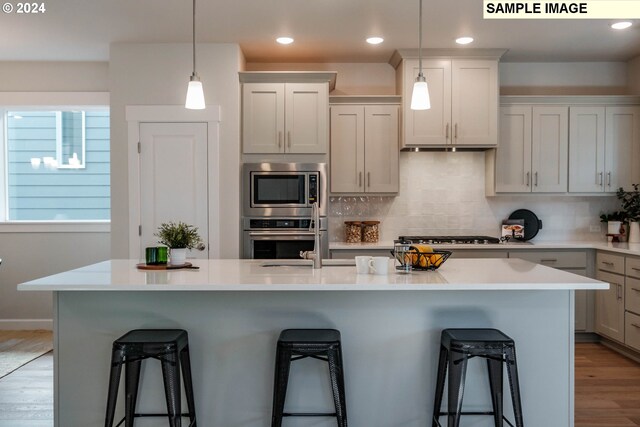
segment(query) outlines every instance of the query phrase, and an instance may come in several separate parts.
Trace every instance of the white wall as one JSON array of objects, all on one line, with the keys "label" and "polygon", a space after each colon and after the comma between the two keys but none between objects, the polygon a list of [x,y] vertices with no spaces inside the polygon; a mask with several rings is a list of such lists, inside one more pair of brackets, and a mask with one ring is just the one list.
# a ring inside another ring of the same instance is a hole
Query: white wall
[{"label": "white wall", "polygon": [[395,95],[395,69],[390,65],[386,63],[272,63],[247,63],[247,71],[335,71],[338,73],[335,90],[330,95]]},{"label": "white wall", "polygon": [[590,62],[546,63],[504,62],[499,65],[501,93],[503,95],[606,95],[627,94],[627,62]]},{"label": "white wall", "polygon": [[330,241],[344,241],[343,221],[352,220],[381,220],[380,240],[390,241],[403,234],[418,235],[443,235],[482,234],[499,237],[501,221],[517,208],[531,209],[543,222],[543,228],[535,240],[595,240],[604,238],[603,232],[590,232],[590,226],[600,226],[599,215],[604,211],[612,211],[617,204],[615,196],[590,196],[506,195],[486,198],[484,194],[484,152],[460,152],[456,153],[434,152],[401,152],[400,157],[400,190],[397,197],[332,197],[330,208]]},{"label": "white wall", "polygon": [[[111,46],[109,76],[111,94],[112,224],[112,257],[117,258],[129,257],[129,228],[127,126],[124,109],[128,105],[183,105],[189,77],[192,71],[192,52],[190,44],[116,44]],[[222,184],[220,189],[210,189],[210,192],[219,191],[221,204],[220,221],[221,257],[226,258],[237,258],[239,254],[240,228],[240,183],[240,90],[238,72],[243,65],[243,57],[238,46],[233,44],[202,44],[197,46],[197,70],[203,83],[206,103],[221,106],[220,142],[219,153],[221,161],[219,168],[212,169],[209,173],[218,173]]]},{"label": "white wall", "polygon": [[640,56],[639,56],[628,62],[628,75],[629,93],[635,95],[640,95]]},{"label": "white wall", "polygon": [[[0,237],[0,257],[2,261],[0,268],[0,329],[49,327],[52,316],[52,301],[50,292],[17,292],[16,285],[22,282],[104,260],[109,258],[110,237],[109,233],[83,233],[1,232]],[[1,62],[0,67],[0,92],[108,92],[108,64],[104,62]]]}]

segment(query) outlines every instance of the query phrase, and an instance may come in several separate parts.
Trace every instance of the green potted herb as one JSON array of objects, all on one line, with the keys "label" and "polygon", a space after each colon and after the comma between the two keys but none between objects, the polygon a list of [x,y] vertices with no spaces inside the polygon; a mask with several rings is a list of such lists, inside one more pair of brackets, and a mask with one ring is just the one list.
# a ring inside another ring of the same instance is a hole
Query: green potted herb
[{"label": "green potted herb", "polygon": [[198,233],[198,228],[180,221],[176,223],[172,221],[167,223],[162,223],[155,234],[159,238],[158,243],[168,246],[170,249],[170,263],[174,265],[180,265],[186,262],[186,251],[195,247],[201,242],[201,238]]},{"label": "green potted herb", "polygon": [[607,234],[624,234],[624,229],[623,224],[625,221],[625,216],[624,212],[620,211],[616,211],[609,214],[600,214],[600,221],[607,224]]},{"label": "green potted herb", "polygon": [[640,189],[639,191],[640,184],[632,184],[633,191],[625,191],[621,186],[616,193],[617,198],[621,201],[622,210],[625,216],[625,220],[629,222],[629,234],[628,243],[640,243],[640,226],[638,222],[640,219]]}]

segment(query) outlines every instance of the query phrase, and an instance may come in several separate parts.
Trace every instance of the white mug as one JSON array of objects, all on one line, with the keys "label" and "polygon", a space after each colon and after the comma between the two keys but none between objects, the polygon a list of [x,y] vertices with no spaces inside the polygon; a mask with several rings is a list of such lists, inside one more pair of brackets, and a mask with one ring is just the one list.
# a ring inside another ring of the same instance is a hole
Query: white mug
[{"label": "white mug", "polygon": [[372,258],[373,257],[367,256],[356,256],[355,258],[356,270],[357,274],[369,274],[370,272],[370,262]]},{"label": "white mug", "polygon": [[368,265],[374,274],[379,275],[388,275],[389,257],[372,257],[369,261]]}]

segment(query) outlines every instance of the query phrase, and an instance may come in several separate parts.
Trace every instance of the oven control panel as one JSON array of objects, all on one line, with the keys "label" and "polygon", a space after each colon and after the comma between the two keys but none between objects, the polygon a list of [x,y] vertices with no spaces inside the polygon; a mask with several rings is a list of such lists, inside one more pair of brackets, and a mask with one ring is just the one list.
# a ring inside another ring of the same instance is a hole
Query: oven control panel
[{"label": "oven control panel", "polygon": [[250,229],[308,229],[310,226],[310,219],[251,219],[249,222]]}]

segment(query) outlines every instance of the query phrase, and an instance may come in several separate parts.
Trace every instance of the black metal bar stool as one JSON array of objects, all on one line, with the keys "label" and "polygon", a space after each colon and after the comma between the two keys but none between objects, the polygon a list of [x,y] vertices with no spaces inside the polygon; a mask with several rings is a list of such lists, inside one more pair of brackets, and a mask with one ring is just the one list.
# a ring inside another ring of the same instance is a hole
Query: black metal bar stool
[{"label": "black metal bar stool", "polygon": [[[181,427],[181,417],[189,417],[190,422],[189,427],[197,427],[189,353],[188,336],[186,330],[174,329],[141,329],[130,331],[113,342],[112,357],[105,423],[105,427],[112,427],[113,423],[122,366],[125,365],[125,416],[116,426],[120,426],[124,422],[126,427],[133,427],[135,417],[168,417],[170,427]],[[150,358],[156,359],[161,362],[167,409],[167,414],[139,414],[135,412],[140,375],[141,361]],[[189,412],[182,414],[181,409],[180,366],[183,374],[187,404]]]},{"label": "black metal bar stool", "polygon": [[[283,417],[298,416],[308,417],[315,416],[336,416],[338,427],[347,427],[347,421],[340,332],[333,329],[289,329],[281,331],[277,345],[273,398],[272,427],[281,427]],[[308,357],[324,361],[328,363],[331,384],[335,409],[335,413],[284,413],[284,407],[291,361],[299,360]]]},{"label": "black metal bar stool", "polygon": [[[440,427],[439,416],[448,415],[448,427],[459,427],[461,415],[493,415],[496,427],[503,427],[503,421],[513,427],[512,423],[503,414],[503,363],[506,364],[514,412],[515,426],[523,427],[523,419],[516,360],[514,341],[509,337],[497,329],[444,329],[442,333],[434,402],[433,419],[432,427]],[[468,358],[481,357],[487,359],[490,388],[493,412],[462,412],[462,404]],[[447,368],[449,372],[448,385],[448,412],[441,412],[441,408]]]}]

